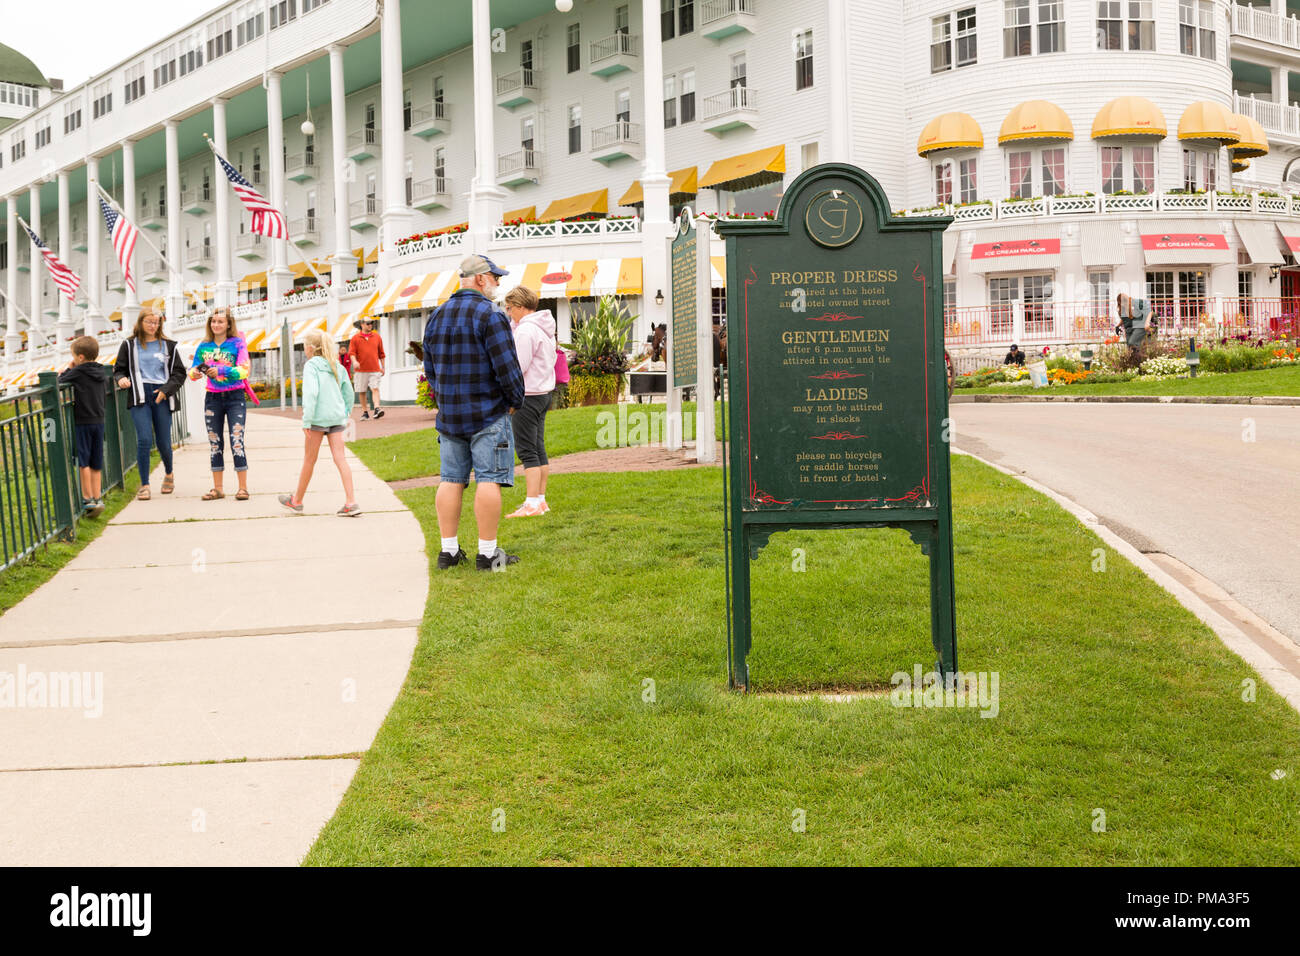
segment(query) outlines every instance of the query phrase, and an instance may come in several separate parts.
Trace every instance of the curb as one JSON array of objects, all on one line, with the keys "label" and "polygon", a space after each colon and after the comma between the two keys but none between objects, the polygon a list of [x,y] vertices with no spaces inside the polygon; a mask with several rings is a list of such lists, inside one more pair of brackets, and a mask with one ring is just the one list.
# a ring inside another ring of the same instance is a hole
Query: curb
[{"label": "curb", "polygon": [[952,447],[952,453],[965,455],[1015,479],[1050,498],[1109,546],[1166,591],[1214,632],[1225,646],[1258,672],[1263,679],[1296,710],[1300,712],[1300,679],[1288,670],[1270,653],[1228,619],[1208,604],[1202,597],[1180,582],[1146,555],[1102,523],[1097,516],[1072,500],[1035,480],[973,454]]},{"label": "curb", "polygon": [[1169,396],[1147,395],[1021,395],[996,393],[998,394],[952,395],[948,404],[1004,403],[1143,403],[1176,404],[1224,404],[1278,406],[1300,406],[1300,397],[1282,396]]}]

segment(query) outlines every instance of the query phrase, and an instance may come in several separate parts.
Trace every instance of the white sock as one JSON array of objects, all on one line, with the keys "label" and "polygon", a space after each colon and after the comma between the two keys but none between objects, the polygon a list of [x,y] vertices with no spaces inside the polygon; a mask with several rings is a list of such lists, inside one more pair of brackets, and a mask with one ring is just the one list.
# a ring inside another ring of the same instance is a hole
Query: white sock
[{"label": "white sock", "polygon": [[542,504],[546,504],[546,499],[545,494],[542,494],[537,497],[537,501]]},{"label": "white sock", "polygon": [[459,550],[458,537],[443,537],[441,540],[441,551],[454,555]]},{"label": "white sock", "polygon": [[533,507],[539,506],[541,502],[541,497],[527,497],[525,502],[526,506]]},{"label": "white sock", "polygon": [[492,539],[488,540],[482,539],[478,539],[478,550],[479,554],[488,557],[494,556],[497,550],[497,539]]}]

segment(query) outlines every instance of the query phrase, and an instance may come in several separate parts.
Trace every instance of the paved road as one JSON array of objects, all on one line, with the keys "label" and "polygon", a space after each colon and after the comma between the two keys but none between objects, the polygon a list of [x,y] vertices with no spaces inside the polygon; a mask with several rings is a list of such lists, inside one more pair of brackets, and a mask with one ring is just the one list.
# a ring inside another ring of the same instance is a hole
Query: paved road
[{"label": "paved road", "polygon": [[956,447],[1025,474],[1082,505],[1141,551],[1167,552],[1220,586],[1300,646],[1300,407],[1135,404],[1005,405],[952,405]]},{"label": "paved road", "polygon": [[[206,440],[192,441],[176,455],[176,494],[130,503],[76,559],[0,619],[0,673],[52,676],[71,672],[92,678],[93,706],[0,706],[0,865],[293,865],[300,860],[333,812],[406,676],[427,591],[428,563],[419,523],[388,488],[350,455],[363,517],[348,520],[333,515],[343,499],[337,474],[324,450],[301,517],[280,507],[275,495],[292,487],[301,463],[303,435],[294,421],[253,413],[248,424],[251,500],[203,502],[199,497],[210,485]],[[357,576],[363,566],[381,573]]]}]

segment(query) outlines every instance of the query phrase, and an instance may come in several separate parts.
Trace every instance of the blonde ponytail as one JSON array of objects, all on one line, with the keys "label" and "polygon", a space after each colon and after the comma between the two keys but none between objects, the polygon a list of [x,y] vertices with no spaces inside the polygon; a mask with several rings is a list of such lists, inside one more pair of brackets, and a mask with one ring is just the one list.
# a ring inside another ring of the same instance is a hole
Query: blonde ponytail
[{"label": "blonde ponytail", "polygon": [[317,355],[325,359],[328,363],[336,382],[341,382],[340,369],[336,354],[337,350],[333,341],[324,330],[313,330],[304,335],[304,344],[311,346]]}]

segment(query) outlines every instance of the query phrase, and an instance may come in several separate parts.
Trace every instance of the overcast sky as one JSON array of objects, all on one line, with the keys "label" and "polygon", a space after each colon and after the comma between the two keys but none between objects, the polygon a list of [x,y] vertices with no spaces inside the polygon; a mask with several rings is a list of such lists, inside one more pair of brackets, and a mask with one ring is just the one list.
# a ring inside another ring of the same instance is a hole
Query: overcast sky
[{"label": "overcast sky", "polygon": [[0,41],[27,55],[46,76],[62,79],[66,88],[71,88],[218,7],[221,0],[42,0],[0,0]]}]

